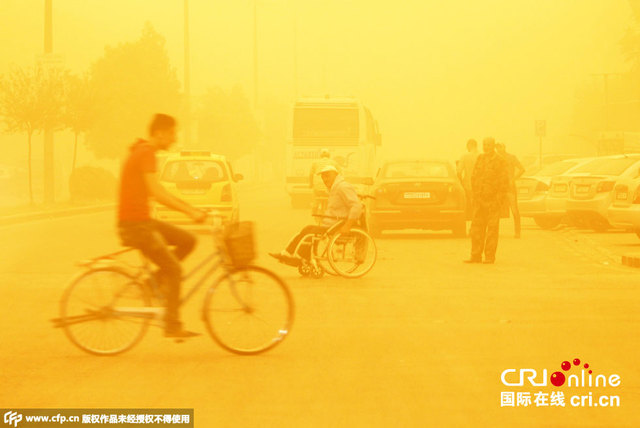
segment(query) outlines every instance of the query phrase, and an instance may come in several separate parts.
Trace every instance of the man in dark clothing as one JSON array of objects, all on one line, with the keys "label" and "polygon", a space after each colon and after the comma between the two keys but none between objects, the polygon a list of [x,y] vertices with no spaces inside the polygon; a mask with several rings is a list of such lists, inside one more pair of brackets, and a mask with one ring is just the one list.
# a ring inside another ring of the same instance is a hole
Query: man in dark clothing
[{"label": "man in dark clothing", "polygon": [[[150,218],[149,198],[153,197],[157,202],[184,213],[197,222],[205,221],[206,213],[193,207],[187,203],[169,193],[157,180],[155,151],[168,149],[176,140],[176,122],[173,117],[157,113],[150,125],[148,141],[140,139],[131,146],[129,154],[122,168],[120,185],[118,215],[118,229],[123,245],[130,246],[138,249],[148,258],[159,267],[158,277],[167,287],[167,308],[165,316],[165,337],[189,337],[197,334],[183,329],[179,317],[180,286],[182,271],[180,263],[194,248],[196,240],[192,234],[172,225]],[[169,244],[176,247],[173,251],[168,248]]]},{"label": "man in dark clothing", "polygon": [[507,160],[509,182],[508,191],[506,196],[507,198],[507,204],[514,218],[515,237],[520,239],[521,233],[521,220],[518,207],[517,196],[516,180],[521,177],[525,170],[520,162],[515,155],[506,152],[506,146],[502,143],[496,143],[496,152]]},{"label": "man in dark clothing", "polygon": [[488,137],[483,140],[483,149],[484,153],[478,156],[471,179],[474,203],[474,210],[470,233],[472,243],[471,256],[467,263],[481,263],[484,251],[484,263],[490,264],[494,263],[499,233],[500,207],[508,190],[508,169],[506,160],[495,152],[495,139]]}]

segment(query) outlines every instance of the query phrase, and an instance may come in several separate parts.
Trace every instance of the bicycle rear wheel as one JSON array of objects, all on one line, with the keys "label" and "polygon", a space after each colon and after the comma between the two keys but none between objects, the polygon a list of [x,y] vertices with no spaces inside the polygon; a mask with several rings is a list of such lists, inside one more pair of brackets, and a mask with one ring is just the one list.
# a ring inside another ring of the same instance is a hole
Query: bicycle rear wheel
[{"label": "bicycle rear wheel", "polygon": [[147,289],[132,277],[117,269],[111,268],[101,268],[87,271],[72,281],[65,291],[60,303],[60,318],[57,323],[63,327],[65,333],[72,343],[84,351],[94,355],[114,355],[127,351],[140,341],[146,332],[150,321],[156,315],[149,308],[151,300]]},{"label": "bicycle rear wheel", "polygon": [[221,347],[236,354],[249,355],[261,353],[278,345],[288,334],[292,325],[294,316],[294,303],[288,287],[277,275],[263,268],[255,266],[247,266],[229,271],[210,287],[203,303],[203,317],[210,335]]}]

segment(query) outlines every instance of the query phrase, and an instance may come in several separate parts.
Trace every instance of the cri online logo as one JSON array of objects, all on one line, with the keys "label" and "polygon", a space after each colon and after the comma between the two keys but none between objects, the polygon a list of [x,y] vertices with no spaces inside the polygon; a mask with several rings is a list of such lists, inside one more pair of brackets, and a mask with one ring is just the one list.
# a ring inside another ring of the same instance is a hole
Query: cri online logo
[{"label": "cri online logo", "polygon": [[21,415],[23,414],[18,414],[17,412],[9,411],[4,414],[4,423],[10,425],[13,424],[15,428],[21,420],[22,421],[23,416]]},{"label": "cri online logo", "polygon": [[[542,379],[537,382],[538,372],[534,369],[508,369],[503,371],[501,375],[502,383],[507,386],[523,386],[526,378],[532,386],[547,386],[547,379],[553,385],[557,387],[562,387],[566,382],[568,387],[604,387],[609,386],[616,387],[620,385],[620,375],[614,374],[607,376],[599,374],[593,378],[589,363],[582,364],[580,358],[575,358],[572,363],[568,361],[563,361],[560,365],[561,371],[554,371],[548,379],[547,374],[547,370],[543,368],[542,375]],[[577,367],[572,373],[568,373],[573,367]],[[577,370],[580,370],[579,374],[575,374]],[[588,373],[584,372],[588,369]]]}]

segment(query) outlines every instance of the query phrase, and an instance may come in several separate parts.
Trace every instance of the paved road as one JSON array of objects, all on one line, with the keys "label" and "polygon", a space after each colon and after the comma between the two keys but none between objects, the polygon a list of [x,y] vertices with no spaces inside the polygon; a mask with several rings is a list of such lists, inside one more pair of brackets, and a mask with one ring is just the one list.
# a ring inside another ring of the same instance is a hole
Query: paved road
[{"label": "paved road", "polygon": [[[522,240],[513,239],[509,222],[504,223],[496,266],[466,265],[460,262],[468,256],[469,240],[453,238],[447,233],[396,233],[378,239],[379,261],[367,276],[356,281],[330,277],[321,280],[301,279],[295,271],[265,258],[266,251],[279,250],[289,236],[308,220],[306,212],[291,210],[279,188],[263,187],[243,195],[243,217],[258,221],[259,263],[278,272],[290,284],[296,299],[297,319],[289,338],[268,354],[244,358],[226,353],[205,336],[178,345],[166,339],[154,328],[134,350],[114,358],[99,358],[86,355],[72,346],[60,332],[49,327],[48,319],[57,316],[57,303],[66,280],[75,272],[74,261],[117,248],[110,212],[0,227],[0,296],[2,303],[0,407],[195,407],[196,427],[241,426],[404,426],[463,427],[475,426],[639,427],[640,373],[637,362],[640,339],[638,270],[621,266],[614,250],[626,239],[619,234],[595,235],[573,230],[542,231],[526,222]],[[499,378],[505,368],[560,371],[560,362],[577,358],[589,363],[594,374],[619,374],[622,380],[620,387],[591,388],[504,386]],[[619,395],[621,407],[603,408],[522,406],[501,408],[501,392],[553,392],[562,391],[567,399],[574,395]],[[205,332],[198,318],[199,302],[192,302],[184,314],[189,327]],[[210,245],[205,237],[190,262],[202,256]],[[640,243],[635,236],[627,233],[630,249]]]}]

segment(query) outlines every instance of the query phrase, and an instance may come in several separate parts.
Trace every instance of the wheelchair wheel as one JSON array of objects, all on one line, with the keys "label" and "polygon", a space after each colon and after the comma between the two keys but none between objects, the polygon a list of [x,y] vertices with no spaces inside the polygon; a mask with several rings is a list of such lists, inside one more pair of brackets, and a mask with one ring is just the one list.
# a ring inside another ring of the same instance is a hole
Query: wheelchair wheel
[{"label": "wheelchair wheel", "polygon": [[331,238],[325,238],[317,241],[315,245],[313,250],[314,254],[313,255],[318,267],[328,274],[333,276],[337,276],[338,274],[333,268],[329,262],[328,257],[328,249]]},{"label": "wheelchair wheel", "polygon": [[353,229],[348,233],[344,234],[338,233],[333,236],[329,242],[328,247],[328,260],[333,270],[341,276],[349,278],[356,278],[362,276],[371,270],[376,261],[377,255],[377,250],[373,238],[361,229]]},{"label": "wheelchair wheel", "polygon": [[298,267],[298,271],[301,276],[306,277],[310,276],[312,273],[313,267],[305,260],[304,260],[300,263]]}]

